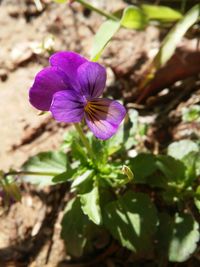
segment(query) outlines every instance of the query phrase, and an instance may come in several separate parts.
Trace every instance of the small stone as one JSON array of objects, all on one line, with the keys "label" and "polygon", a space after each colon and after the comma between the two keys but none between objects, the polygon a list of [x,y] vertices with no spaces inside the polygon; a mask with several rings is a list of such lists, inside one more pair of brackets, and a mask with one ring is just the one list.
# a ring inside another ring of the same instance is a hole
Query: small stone
[{"label": "small stone", "polygon": [[8,74],[6,70],[4,69],[0,69],[0,78],[2,82],[6,81],[8,77]]},{"label": "small stone", "polygon": [[25,62],[31,58],[33,54],[33,52],[31,48],[29,43],[27,42],[23,42],[25,43],[16,44],[14,48],[12,49],[11,54],[11,59],[15,66],[20,65],[20,64]]},{"label": "small stone", "polygon": [[10,6],[12,5],[8,6],[8,13],[10,16],[15,18],[19,16],[21,12],[20,10],[20,6],[16,5],[14,5]]}]

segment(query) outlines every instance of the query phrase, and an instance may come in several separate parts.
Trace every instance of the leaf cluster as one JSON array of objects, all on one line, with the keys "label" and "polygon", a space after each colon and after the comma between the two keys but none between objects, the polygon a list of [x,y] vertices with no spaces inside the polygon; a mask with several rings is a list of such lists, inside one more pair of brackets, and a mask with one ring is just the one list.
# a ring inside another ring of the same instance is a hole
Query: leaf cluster
[{"label": "leaf cluster", "polygon": [[[131,159],[128,155],[129,150],[139,142],[136,138],[142,127],[138,120],[138,113],[134,110],[130,110],[128,116],[116,135],[108,141],[103,142],[87,134],[88,139],[96,157],[95,161],[89,158],[85,149],[75,131],[67,132],[64,142],[59,152],[44,152],[32,158],[24,165],[23,170],[32,174],[23,176],[23,180],[43,186],[69,182],[73,198],[67,203],[62,222],[62,237],[66,243],[68,253],[76,257],[96,252],[96,241],[101,242],[102,236],[111,236],[118,241],[124,247],[130,250],[138,257],[150,257],[157,255],[158,262],[169,261],[181,262],[187,260],[195,250],[199,239],[199,226],[192,212],[200,210],[200,188],[197,183],[200,175],[200,150],[197,144],[187,139],[173,143],[169,146],[166,155],[155,155],[151,153],[140,153]],[[40,172],[42,175],[33,175]]]}]

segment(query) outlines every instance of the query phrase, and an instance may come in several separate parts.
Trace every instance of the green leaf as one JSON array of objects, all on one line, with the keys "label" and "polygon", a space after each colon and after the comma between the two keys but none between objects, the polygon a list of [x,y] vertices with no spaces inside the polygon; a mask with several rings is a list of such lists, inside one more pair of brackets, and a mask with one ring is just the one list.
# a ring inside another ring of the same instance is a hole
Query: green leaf
[{"label": "green leaf", "polygon": [[[67,172],[67,155],[62,152],[43,152],[31,158],[23,165],[22,170],[28,172],[32,172],[33,174],[22,175],[22,179],[25,181],[33,184],[37,184],[40,186],[45,186],[55,184],[52,180],[52,178],[56,176]],[[34,173],[39,173],[35,176]]]},{"label": "green leaf", "polygon": [[80,173],[84,172],[85,171],[85,167],[81,168],[80,165],[81,164],[77,161],[74,161],[74,162],[70,164],[70,163],[67,164],[67,168],[66,172],[60,174],[53,177],[52,182],[57,183],[63,183],[70,180],[70,182],[77,177],[79,177]]},{"label": "green leaf", "polygon": [[182,14],[179,12],[169,7],[165,6],[151,5],[145,4],[141,6],[141,7],[144,13],[150,21],[151,20],[159,20],[169,22],[178,20],[182,18]]},{"label": "green leaf", "polygon": [[138,118],[139,116],[137,111],[133,109],[132,109],[128,111],[128,115],[129,121],[126,123],[124,123],[124,128],[123,139],[122,141],[124,145],[126,150],[129,150],[132,146],[137,144],[135,137],[138,132],[138,131],[141,126],[139,123]]},{"label": "green leaf", "polygon": [[65,133],[63,137],[63,143],[61,147],[64,150],[62,151],[66,151],[71,150],[71,145],[73,142],[75,138],[77,140],[79,137],[78,133],[77,133],[73,127],[71,130],[71,128],[66,132]]},{"label": "green leaf", "polygon": [[82,187],[79,193],[81,204],[82,209],[85,215],[87,215],[91,221],[98,225],[100,224],[102,220],[101,216],[100,199],[99,193],[99,189],[96,183],[91,180],[87,183],[84,184],[84,187]]},{"label": "green leaf", "polygon": [[89,179],[90,178],[91,178],[94,173],[94,171],[92,170],[83,170],[80,175],[75,177],[73,182],[71,186],[71,188],[74,188],[79,186]]},{"label": "green leaf", "polygon": [[177,159],[182,159],[188,154],[191,152],[198,152],[199,150],[199,149],[198,145],[194,142],[190,140],[185,139],[180,141],[171,143],[168,147],[167,154]]},{"label": "green leaf", "polygon": [[148,176],[146,180],[146,184],[147,184],[152,187],[155,188],[161,188],[166,190],[168,189],[168,185],[167,181],[168,182],[166,178],[163,174],[158,171],[155,172],[149,176]]},{"label": "green leaf", "polygon": [[81,145],[78,138],[74,138],[72,142],[70,147],[71,149],[72,154],[74,159],[76,159],[80,161],[83,165],[87,165],[88,161],[88,157],[84,148],[85,147]]},{"label": "green leaf", "polygon": [[99,166],[100,170],[103,166],[104,167],[108,160],[108,149],[106,145],[107,143],[104,141],[100,140],[96,138],[95,139],[93,135],[92,134],[91,142],[93,151],[95,155],[96,159],[97,166]]},{"label": "green leaf", "polygon": [[85,231],[84,227],[87,227],[88,221],[87,216],[84,215],[81,210],[80,203],[78,199],[72,199],[67,205],[64,216],[62,222],[62,229],[61,236],[65,241],[67,245],[67,249],[68,253],[74,255],[72,256],[80,257],[83,253],[84,248],[87,240],[86,241]]},{"label": "green leaf", "polygon": [[195,121],[199,122],[200,120],[200,105],[193,105],[188,108],[184,108],[182,111],[182,120],[185,122],[191,122]]},{"label": "green leaf", "polygon": [[200,186],[198,186],[196,190],[196,197],[194,198],[194,202],[196,207],[200,213]]},{"label": "green leaf", "polygon": [[171,157],[171,156],[164,155],[161,155],[157,156],[156,164],[158,168],[165,176],[168,180],[168,182],[174,185],[176,185],[183,186],[185,181],[185,174],[186,168],[184,164],[180,161]]},{"label": "green leaf", "polygon": [[159,51],[154,60],[155,65],[157,69],[163,66],[171,57],[174,53],[177,46],[180,42],[182,38],[190,27],[195,23],[198,21],[200,13],[200,4],[197,4],[185,14],[183,18],[177,23],[167,35],[163,41],[163,42]]},{"label": "green leaf", "polygon": [[105,207],[104,218],[103,216],[104,223],[114,237],[125,247],[137,253],[141,253],[143,254],[152,252],[153,242],[153,236],[156,228],[157,218],[156,210],[154,206],[147,195],[140,193],[129,192],[122,196],[116,201],[110,203]]},{"label": "green leaf", "polygon": [[191,255],[196,250],[199,239],[199,226],[197,222],[193,218],[190,214],[177,214],[172,218],[166,214],[162,214],[160,217],[160,222],[157,235],[158,243],[157,245],[159,254],[169,259],[169,261],[176,262],[182,262],[188,260]]},{"label": "green leaf", "polygon": [[196,198],[194,200],[195,205],[199,212],[200,212],[200,200]]},{"label": "green leaf", "polygon": [[124,10],[123,15],[121,21],[121,26],[123,26],[129,29],[133,29],[140,30],[144,29],[146,26],[148,21],[147,20],[145,15],[142,10],[135,6],[129,6]]},{"label": "green leaf", "polygon": [[168,259],[169,247],[172,236],[173,230],[173,221],[169,214],[163,212],[163,213],[158,214],[159,222],[156,235],[156,250],[158,257],[159,262],[168,262]]},{"label": "green leaf", "polygon": [[124,126],[122,123],[119,127],[119,128],[116,134],[108,140],[105,141],[106,146],[108,151],[108,155],[111,155],[119,151],[124,147],[122,147],[124,132]]},{"label": "green leaf", "polygon": [[131,147],[137,143],[137,141],[135,139],[135,135],[137,134],[139,126],[138,119],[138,113],[136,110],[132,109],[130,110],[129,110],[123,124],[121,124],[116,134],[111,138],[105,142],[104,142],[106,146],[108,151],[108,155],[111,155],[125,148],[126,151],[130,149]]},{"label": "green leaf", "polygon": [[196,161],[195,165],[196,173],[197,176],[200,176],[200,153],[197,153]]},{"label": "green leaf", "polygon": [[103,23],[97,32],[94,38],[94,41],[91,53],[91,57],[92,61],[96,61],[99,59],[104,48],[114,35],[119,29],[120,27],[120,23],[119,21],[107,20],[107,21]]},{"label": "green leaf", "polygon": [[96,237],[97,233],[100,231],[99,227],[97,228],[88,218],[88,216],[84,215],[81,208],[80,200],[77,198],[69,201],[65,210],[64,215],[62,222],[62,227],[61,236],[64,240],[66,244],[68,254],[73,255],[71,256],[79,257],[83,255],[85,251],[90,252],[91,252],[92,246],[92,242]]},{"label": "green leaf", "polygon": [[52,180],[53,183],[61,183],[65,182],[71,178],[71,174],[70,176],[68,171],[66,172],[64,172],[53,177]]},{"label": "green leaf", "polygon": [[[104,166],[107,167],[107,171],[106,171],[103,173],[101,173],[100,181],[103,185],[101,186],[107,186],[115,188],[120,188],[125,185],[133,181],[132,178],[132,176],[130,168],[128,166],[124,167],[129,169],[124,170],[123,166],[119,163],[114,163],[111,165]],[[128,171],[130,173],[124,173]]]},{"label": "green leaf", "polygon": [[188,185],[188,186],[193,184],[192,183],[198,176],[198,164],[200,161],[200,153],[192,151],[183,158],[182,161],[186,167],[186,177]]},{"label": "green leaf", "polygon": [[142,153],[133,158],[134,159],[130,159],[130,166],[133,172],[134,176],[134,181],[137,183],[148,183],[148,177],[154,173],[157,169],[156,162],[156,157],[152,154],[148,154]]}]

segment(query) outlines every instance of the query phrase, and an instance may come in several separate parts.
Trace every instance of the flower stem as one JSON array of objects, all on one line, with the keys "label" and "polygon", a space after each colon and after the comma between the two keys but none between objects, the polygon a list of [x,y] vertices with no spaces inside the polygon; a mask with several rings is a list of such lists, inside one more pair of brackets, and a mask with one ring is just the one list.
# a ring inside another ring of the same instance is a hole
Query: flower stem
[{"label": "flower stem", "polygon": [[9,171],[11,172],[4,173],[3,177],[6,177],[10,175],[30,175],[45,176],[55,176],[59,174],[60,173],[45,172],[39,172],[23,171]]},{"label": "flower stem", "polygon": [[93,11],[94,11],[99,14],[107,18],[107,19],[116,20],[114,21],[118,20],[117,17],[113,16],[113,15],[106,12],[96,7],[95,7],[89,3],[84,0],[74,0],[77,2],[81,4],[87,8]]},{"label": "flower stem", "polygon": [[86,138],[84,133],[79,123],[75,123],[74,125],[77,131],[78,132],[82,142],[86,148],[88,152],[88,153],[93,161],[95,158],[93,151],[87,138]]}]

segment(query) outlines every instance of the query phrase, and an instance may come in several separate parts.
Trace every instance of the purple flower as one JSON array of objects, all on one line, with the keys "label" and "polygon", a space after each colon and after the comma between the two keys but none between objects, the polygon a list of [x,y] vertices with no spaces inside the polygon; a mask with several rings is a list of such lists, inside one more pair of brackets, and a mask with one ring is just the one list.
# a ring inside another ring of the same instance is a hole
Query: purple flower
[{"label": "purple flower", "polygon": [[109,138],[115,134],[121,122],[125,116],[126,112],[125,108],[119,102],[105,98],[99,98],[104,89],[106,80],[106,72],[104,67],[97,63],[91,62],[77,54],[73,52],[57,52],[50,57],[50,67],[45,68],[37,74],[33,86],[31,87],[29,95],[31,104],[36,108],[43,111],[50,111],[55,119],[60,122],[73,123],[80,122],[84,117],[88,126],[97,138],[104,140]]}]

